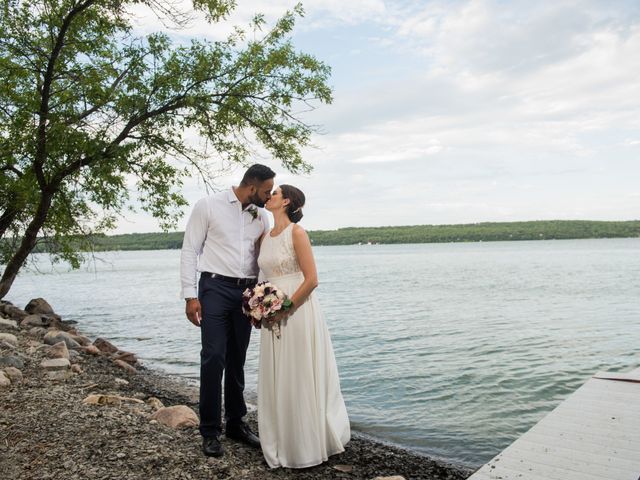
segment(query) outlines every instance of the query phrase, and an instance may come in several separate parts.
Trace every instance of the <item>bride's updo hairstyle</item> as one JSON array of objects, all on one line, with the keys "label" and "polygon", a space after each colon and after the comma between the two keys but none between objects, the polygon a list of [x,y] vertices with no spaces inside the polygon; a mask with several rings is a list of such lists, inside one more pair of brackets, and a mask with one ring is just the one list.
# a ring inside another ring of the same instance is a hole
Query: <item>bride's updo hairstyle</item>
[{"label": "bride's updo hairstyle", "polygon": [[305,196],[303,192],[297,188],[290,185],[280,185],[281,192],[284,199],[288,199],[290,202],[287,206],[287,215],[291,222],[297,223],[303,218],[302,208],[305,203]]}]

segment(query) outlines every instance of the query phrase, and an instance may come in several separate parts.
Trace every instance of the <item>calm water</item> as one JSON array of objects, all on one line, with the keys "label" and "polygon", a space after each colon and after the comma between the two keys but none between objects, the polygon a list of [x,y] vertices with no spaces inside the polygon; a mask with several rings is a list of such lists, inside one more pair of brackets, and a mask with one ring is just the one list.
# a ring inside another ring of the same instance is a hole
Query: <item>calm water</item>
[{"label": "calm water", "polygon": [[[623,370],[640,365],[640,239],[330,247],[315,247],[321,285],[317,291],[332,334],[346,403],[355,429],[425,453],[473,466],[484,463],[545,415],[592,374],[601,369]],[[137,352],[146,365],[192,378],[198,377],[199,331],[184,319],[178,279],[179,251],[103,253],[90,269],[69,272],[62,266],[53,271],[43,257],[38,258],[41,273],[26,272],[18,278],[8,298],[22,306],[32,297],[44,296],[64,318],[78,320],[82,331],[91,336],[106,336],[121,348]],[[259,335],[254,335],[248,357],[247,384],[254,392]]]}]

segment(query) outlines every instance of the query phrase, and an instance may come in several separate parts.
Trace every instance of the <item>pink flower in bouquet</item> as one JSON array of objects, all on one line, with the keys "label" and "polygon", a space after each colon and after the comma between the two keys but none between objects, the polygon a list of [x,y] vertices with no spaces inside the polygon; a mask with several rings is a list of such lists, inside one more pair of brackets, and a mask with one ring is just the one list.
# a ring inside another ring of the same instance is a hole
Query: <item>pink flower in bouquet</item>
[{"label": "pink flower in bouquet", "polygon": [[274,311],[278,311],[282,308],[283,304],[283,300],[279,299],[281,298],[276,297],[271,303],[271,309]]}]

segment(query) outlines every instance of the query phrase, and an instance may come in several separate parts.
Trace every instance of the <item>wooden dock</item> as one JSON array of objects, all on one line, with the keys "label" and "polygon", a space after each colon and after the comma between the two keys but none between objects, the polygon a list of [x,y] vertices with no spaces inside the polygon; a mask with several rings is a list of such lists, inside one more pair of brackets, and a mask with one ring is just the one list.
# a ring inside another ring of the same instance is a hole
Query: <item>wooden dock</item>
[{"label": "wooden dock", "polygon": [[631,372],[623,373],[600,372],[595,375],[532,428],[472,475],[469,480],[640,480],[640,368]]}]

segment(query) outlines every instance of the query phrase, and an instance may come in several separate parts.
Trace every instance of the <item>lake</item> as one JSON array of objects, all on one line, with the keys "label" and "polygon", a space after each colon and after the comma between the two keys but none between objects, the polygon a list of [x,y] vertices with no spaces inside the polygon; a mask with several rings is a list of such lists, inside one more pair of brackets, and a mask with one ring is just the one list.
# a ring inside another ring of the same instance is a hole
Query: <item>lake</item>
[{"label": "lake", "polygon": [[[315,247],[320,283],[317,292],[332,335],[344,395],[353,428],[380,439],[470,467],[484,463],[522,434],[599,369],[626,370],[640,365],[640,239],[619,239]],[[23,271],[6,298],[22,307],[33,297],[44,297],[65,320],[77,320],[81,331],[90,337],[105,336],[122,349],[136,352],[146,366],[197,380],[199,369],[199,331],[184,318],[184,303],[179,297],[179,250],[99,253],[89,266],[73,272],[62,266],[51,267],[45,255],[34,256],[39,271]],[[259,335],[253,334],[246,367],[249,395],[255,395]]]}]

